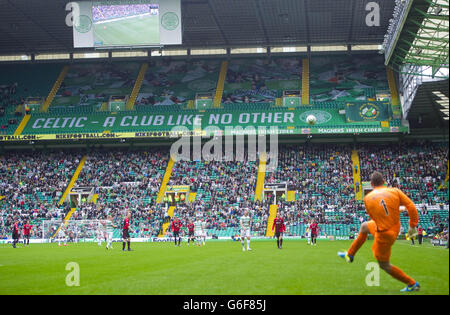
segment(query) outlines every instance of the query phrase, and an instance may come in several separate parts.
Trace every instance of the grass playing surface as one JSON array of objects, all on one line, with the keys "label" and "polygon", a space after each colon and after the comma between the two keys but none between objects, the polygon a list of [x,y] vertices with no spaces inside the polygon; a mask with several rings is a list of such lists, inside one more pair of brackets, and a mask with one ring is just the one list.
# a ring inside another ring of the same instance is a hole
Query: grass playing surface
[{"label": "grass playing surface", "polygon": [[[182,246],[177,248],[171,243],[134,243],[131,252],[122,252],[120,243],[114,243],[114,250],[108,250],[93,243],[71,244],[67,247],[59,247],[55,244],[33,244],[26,248],[21,243],[16,250],[10,245],[0,245],[0,294],[216,294],[223,295],[236,294],[253,295],[278,294],[399,294],[404,285],[380,270],[380,287],[366,287],[365,279],[369,272],[365,270],[366,264],[374,261],[370,249],[372,242],[368,241],[361,249],[354,263],[348,264],[337,256],[337,251],[345,249],[350,245],[350,241],[319,241],[316,247],[308,245],[305,241],[285,240],[283,250],[276,249],[276,241],[251,241],[252,252],[243,252],[240,243],[228,241],[209,241],[205,247]],[[405,241],[398,241],[393,248],[392,264],[396,265],[421,283],[421,291],[407,294],[449,294],[449,253],[447,249],[434,247],[429,244],[411,246]],[[65,280],[69,272],[64,269],[69,262],[77,262],[80,267],[80,287],[66,287]]]},{"label": "grass playing surface", "polygon": [[[133,45],[141,45],[160,44],[159,26],[159,16],[145,16],[143,17],[137,17],[116,21],[112,21],[98,24],[94,24],[94,38],[95,46],[109,46],[118,45],[124,46]],[[98,45],[100,41],[102,44]]]}]

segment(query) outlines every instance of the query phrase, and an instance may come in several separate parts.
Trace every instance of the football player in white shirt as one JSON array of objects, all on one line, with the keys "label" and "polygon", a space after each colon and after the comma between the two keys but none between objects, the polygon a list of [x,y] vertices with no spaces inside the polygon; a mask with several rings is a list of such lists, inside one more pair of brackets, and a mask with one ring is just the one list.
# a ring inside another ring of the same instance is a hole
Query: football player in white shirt
[{"label": "football player in white shirt", "polygon": [[104,237],[104,226],[102,222],[103,221],[98,221],[96,233],[97,243],[98,241],[98,246],[101,246],[102,240]]},{"label": "football player in white shirt", "polygon": [[206,227],[206,223],[205,219],[201,219],[202,233],[203,245],[206,245],[206,238],[207,234]]},{"label": "football player in white shirt", "polygon": [[310,245],[310,232],[309,225],[308,221],[306,221],[306,225],[305,236],[307,240],[307,244]]},{"label": "football player in white shirt", "polygon": [[113,249],[112,245],[113,233],[113,229],[118,227],[115,225],[114,225],[112,216],[110,215],[108,215],[105,224],[105,237],[107,242],[106,249]]},{"label": "football player in white shirt", "polygon": [[60,226],[60,228],[58,232],[58,246],[61,246],[61,241],[64,241],[64,246],[67,246],[67,241],[66,237],[65,226],[64,221],[63,221]]},{"label": "football player in white shirt", "polygon": [[251,251],[250,244],[250,237],[251,233],[250,228],[250,218],[248,214],[248,210],[244,210],[244,214],[240,219],[240,223],[241,233],[240,231],[241,237],[241,243],[244,251],[246,250],[244,241],[246,237],[247,239],[247,251]]},{"label": "football player in white shirt", "polygon": [[195,241],[197,246],[200,246],[201,242],[202,234],[202,222],[199,217],[197,219],[194,224],[194,226],[195,232],[194,230],[195,236]]}]

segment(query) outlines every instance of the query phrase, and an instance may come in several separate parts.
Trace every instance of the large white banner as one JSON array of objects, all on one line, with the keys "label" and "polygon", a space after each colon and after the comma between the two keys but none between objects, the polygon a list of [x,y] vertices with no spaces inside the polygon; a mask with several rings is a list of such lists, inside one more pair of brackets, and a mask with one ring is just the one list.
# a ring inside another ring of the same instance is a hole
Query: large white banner
[{"label": "large white banner", "polygon": [[160,8],[160,35],[161,45],[182,45],[181,9],[180,0],[161,0],[158,1]]},{"label": "large white banner", "polygon": [[[79,10],[79,16],[78,20],[74,15],[73,25],[74,45],[75,48],[79,48],[94,47],[94,38],[92,16],[92,1],[84,1],[82,2],[77,2]],[[76,15],[76,10],[72,12]]]}]

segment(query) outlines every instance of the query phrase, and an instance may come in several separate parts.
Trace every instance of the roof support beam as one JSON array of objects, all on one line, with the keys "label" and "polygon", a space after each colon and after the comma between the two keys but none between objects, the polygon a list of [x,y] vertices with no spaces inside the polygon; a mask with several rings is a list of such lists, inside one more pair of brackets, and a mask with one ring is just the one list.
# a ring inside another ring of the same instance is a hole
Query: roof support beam
[{"label": "roof support beam", "polygon": [[348,35],[347,39],[349,43],[350,42],[352,41],[352,37],[354,21],[355,10],[356,8],[355,0],[351,0],[351,5],[350,3],[351,9],[351,17],[349,29]]},{"label": "roof support beam", "polygon": [[217,17],[217,13],[215,9],[214,5],[211,4],[211,0],[207,0],[208,5],[212,13],[212,16],[217,26],[226,45],[227,46],[229,46],[229,41],[224,32],[221,26]]},{"label": "roof support beam", "polygon": [[303,12],[304,16],[306,29],[307,39],[307,43],[306,43],[308,46],[311,45],[311,40],[309,22],[308,11],[307,4],[307,0],[303,0],[302,3]]},{"label": "roof support beam", "polygon": [[253,0],[254,4],[255,5],[257,9],[257,13],[256,16],[260,27],[263,31],[266,46],[270,46],[270,41],[268,37],[267,30],[264,23],[263,18],[262,20],[261,8],[258,0]]}]

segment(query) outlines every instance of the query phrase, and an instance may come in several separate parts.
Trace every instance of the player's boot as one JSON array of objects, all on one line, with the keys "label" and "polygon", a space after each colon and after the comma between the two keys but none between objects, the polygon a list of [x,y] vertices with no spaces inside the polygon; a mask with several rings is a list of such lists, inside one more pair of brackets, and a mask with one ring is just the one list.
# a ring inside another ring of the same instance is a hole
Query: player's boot
[{"label": "player's boot", "polygon": [[407,286],[403,289],[399,291],[403,292],[408,292],[419,291],[420,289],[420,285],[417,281],[414,285]]},{"label": "player's boot", "polygon": [[354,259],[354,257],[347,254],[349,253],[345,252],[338,252],[338,256],[346,260],[347,263],[352,263]]},{"label": "player's boot", "polygon": [[248,247],[247,250],[247,251],[251,251],[252,249]]}]

